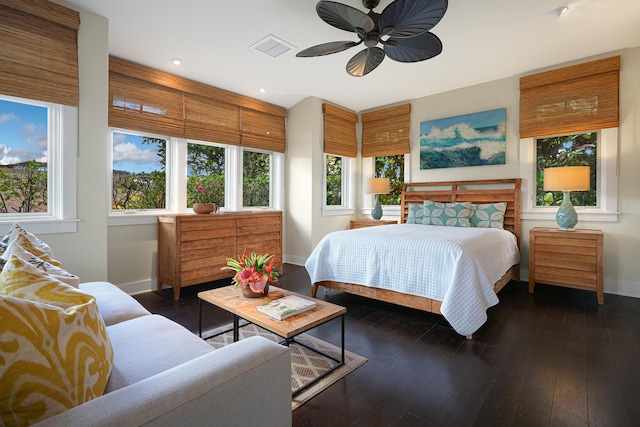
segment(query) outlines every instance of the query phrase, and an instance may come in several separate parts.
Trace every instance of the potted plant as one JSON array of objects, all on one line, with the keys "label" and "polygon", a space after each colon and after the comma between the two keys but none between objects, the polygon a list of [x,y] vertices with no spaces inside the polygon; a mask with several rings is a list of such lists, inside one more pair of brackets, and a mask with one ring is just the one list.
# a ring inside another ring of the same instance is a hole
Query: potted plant
[{"label": "potted plant", "polygon": [[205,188],[201,185],[197,186],[197,191],[193,197],[194,202],[193,205],[193,211],[198,214],[208,214],[215,213],[216,207],[214,203],[208,203],[206,199]]},{"label": "potted plant", "polygon": [[244,297],[254,298],[266,296],[268,293],[270,283],[278,283],[278,279],[279,273],[275,267],[275,256],[266,254],[260,255],[253,253],[247,255],[246,248],[242,255],[236,258],[227,258],[227,265],[221,269],[226,270],[232,270],[236,272],[232,280],[234,285],[241,287]]}]

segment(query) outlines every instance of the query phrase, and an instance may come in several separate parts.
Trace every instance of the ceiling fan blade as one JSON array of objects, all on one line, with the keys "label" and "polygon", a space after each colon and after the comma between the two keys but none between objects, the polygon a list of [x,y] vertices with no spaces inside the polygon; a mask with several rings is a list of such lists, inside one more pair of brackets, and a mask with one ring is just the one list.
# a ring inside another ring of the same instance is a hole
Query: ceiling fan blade
[{"label": "ceiling fan blade", "polygon": [[336,42],[331,42],[313,46],[297,53],[295,57],[311,57],[322,56],[337,53],[348,49],[355,46],[359,45],[362,41],[358,42],[344,41],[340,41]]},{"label": "ceiling fan blade", "polygon": [[435,26],[443,17],[448,7],[448,0],[396,0],[385,8],[382,13],[379,20],[379,27],[381,34],[389,35],[394,38],[407,38],[416,36],[429,30]]},{"label": "ceiling fan blade", "polygon": [[368,15],[361,11],[350,6],[335,2],[329,1],[319,1],[316,7],[317,13],[322,20],[335,27],[350,32],[355,32],[357,27],[369,32],[375,28],[375,23]]},{"label": "ceiling fan blade", "polygon": [[380,48],[376,47],[368,48],[361,51],[352,58],[348,63],[346,67],[348,74],[358,77],[362,77],[375,69],[383,60],[385,56],[385,52]]},{"label": "ceiling fan blade", "polygon": [[384,51],[389,58],[401,62],[419,62],[439,55],[442,51],[442,44],[439,38],[431,32],[426,32],[412,38],[388,39],[396,42],[395,46],[390,44],[384,46]]}]

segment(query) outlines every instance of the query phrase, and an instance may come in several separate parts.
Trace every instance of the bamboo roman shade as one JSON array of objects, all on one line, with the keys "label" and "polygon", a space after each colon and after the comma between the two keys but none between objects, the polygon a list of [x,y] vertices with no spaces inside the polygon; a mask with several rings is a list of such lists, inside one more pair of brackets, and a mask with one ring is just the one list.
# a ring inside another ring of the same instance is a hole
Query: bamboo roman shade
[{"label": "bamboo roman shade", "polygon": [[0,93],[13,96],[73,106],[77,106],[79,101],[78,66],[77,51],[77,33],[80,23],[78,12],[45,0],[0,0]]},{"label": "bamboo roman shade", "polygon": [[285,153],[285,122],[284,117],[274,115],[246,108],[241,108],[242,139],[241,145],[245,147],[264,150]]},{"label": "bamboo roman shade", "polygon": [[395,155],[410,153],[410,120],[411,104],[405,104],[367,113],[361,115],[362,127],[362,157],[368,157],[388,156]]},{"label": "bamboo roman shade", "polygon": [[285,123],[287,109],[189,80],[110,56],[109,79],[109,126],[159,134],[176,137],[200,140],[263,150],[281,152],[285,152]]},{"label": "bamboo roman shade", "polygon": [[111,102],[109,114],[109,122],[110,126],[176,137],[182,137],[184,133],[183,108],[183,97],[182,93],[163,86],[156,85],[145,81],[115,73],[110,73],[109,94]]},{"label": "bamboo roman shade", "polygon": [[520,137],[525,138],[576,133],[619,126],[619,83],[620,55],[600,60],[524,77],[520,79]]},{"label": "bamboo roman shade", "polygon": [[205,141],[211,141],[225,144],[236,145],[240,145],[241,138],[240,129],[240,108],[235,105],[200,97],[189,94],[184,99],[185,114],[184,137],[187,138]]},{"label": "bamboo roman shade", "polygon": [[323,105],[324,127],[324,153],[340,156],[350,157],[354,158],[357,157],[357,140],[356,133],[357,115],[341,108],[325,103]]}]

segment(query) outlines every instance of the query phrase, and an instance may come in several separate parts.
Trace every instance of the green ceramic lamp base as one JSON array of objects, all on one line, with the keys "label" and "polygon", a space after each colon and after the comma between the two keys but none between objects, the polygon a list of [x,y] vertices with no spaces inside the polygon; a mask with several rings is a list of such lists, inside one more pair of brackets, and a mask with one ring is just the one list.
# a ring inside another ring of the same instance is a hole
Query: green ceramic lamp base
[{"label": "green ceramic lamp base", "polygon": [[570,191],[563,191],[563,201],[557,212],[556,221],[561,231],[562,230],[569,231],[573,231],[578,222],[578,216],[570,200]]}]

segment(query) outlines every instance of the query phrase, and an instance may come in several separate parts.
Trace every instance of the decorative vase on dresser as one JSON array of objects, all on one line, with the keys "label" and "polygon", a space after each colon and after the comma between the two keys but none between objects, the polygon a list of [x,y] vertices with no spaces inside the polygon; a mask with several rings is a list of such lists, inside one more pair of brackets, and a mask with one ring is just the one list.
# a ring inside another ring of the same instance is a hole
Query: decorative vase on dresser
[{"label": "decorative vase on dresser", "polygon": [[193,211],[198,214],[210,214],[215,212],[216,210],[216,205],[212,203],[194,203],[193,206]]}]

